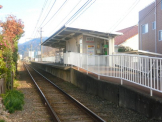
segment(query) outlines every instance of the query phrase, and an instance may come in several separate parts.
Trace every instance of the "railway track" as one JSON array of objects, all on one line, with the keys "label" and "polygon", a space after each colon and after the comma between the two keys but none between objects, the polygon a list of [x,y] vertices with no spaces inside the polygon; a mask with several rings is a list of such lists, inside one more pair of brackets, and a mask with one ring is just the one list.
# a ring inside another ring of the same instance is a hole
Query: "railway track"
[{"label": "railway track", "polygon": [[44,104],[46,105],[54,121],[59,122],[63,122],[61,121],[68,122],[105,122],[105,121],[93,112],[78,101],[69,95],[61,89],[51,81],[44,76],[36,70],[28,65],[26,64],[24,64],[24,65],[38,89],[43,99]]}]

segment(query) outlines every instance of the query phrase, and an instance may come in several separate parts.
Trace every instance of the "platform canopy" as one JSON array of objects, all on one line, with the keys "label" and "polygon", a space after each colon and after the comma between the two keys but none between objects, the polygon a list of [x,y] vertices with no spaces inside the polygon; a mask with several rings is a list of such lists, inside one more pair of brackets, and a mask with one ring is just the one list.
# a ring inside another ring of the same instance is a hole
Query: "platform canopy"
[{"label": "platform canopy", "polygon": [[119,52],[116,54],[126,54],[139,55],[147,56],[152,57],[158,57],[162,58],[162,54],[158,53],[151,52],[142,50],[132,50],[134,51],[123,52]]},{"label": "platform canopy", "polygon": [[83,34],[81,35],[85,35],[98,38],[108,40],[111,38],[114,38],[115,36],[122,35],[122,33],[114,32],[116,33],[102,32],[91,30],[76,28],[65,26],[64,26],[57,31],[44,42],[42,44],[43,46],[47,46],[57,48],[65,48],[66,46],[66,41],[74,37],[78,37],[76,36]]}]

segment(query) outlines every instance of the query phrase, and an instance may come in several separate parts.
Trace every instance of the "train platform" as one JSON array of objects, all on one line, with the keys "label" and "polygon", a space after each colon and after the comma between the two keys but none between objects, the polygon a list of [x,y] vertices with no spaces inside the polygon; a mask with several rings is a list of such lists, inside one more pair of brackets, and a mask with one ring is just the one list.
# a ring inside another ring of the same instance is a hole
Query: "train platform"
[{"label": "train platform", "polygon": [[[132,82],[131,82],[124,80],[123,79],[123,83],[122,85],[126,87],[142,94],[149,96],[154,99],[155,98],[157,100],[162,101],[162,93],[158,92],[153,90],[153,96],[150,96],[150,89],[139,85]],[[79,68],[75,66],[69,66],[62,64],[58,63],[44,62],[38,62],[38,63],[46,65],[60,69],[66,70],[70,70],[70,68],[72,68],[76,70],[85,74],[87,74],[87,71],[81,68]],[[102,76],[100,76],[100,80],[108,82],[115,84],[121,85],[121,79],[117,78]],[[88,75],[97,79],[98,79],[98,75],[95,74],[91,72],[88,72]]]}]

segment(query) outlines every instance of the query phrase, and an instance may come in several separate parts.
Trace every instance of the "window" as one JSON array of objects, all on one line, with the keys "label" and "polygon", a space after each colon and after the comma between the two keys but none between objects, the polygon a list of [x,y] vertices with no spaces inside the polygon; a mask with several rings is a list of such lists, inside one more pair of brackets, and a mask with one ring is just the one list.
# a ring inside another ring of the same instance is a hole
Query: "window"
[{"label": "window", "polygon": [[159,41],[162,41],[162,30],[160,30],[159,33]]},{"label": "window", "polygon": [[86,37],[86,42],[94,42],[94,38],[92,37]]},{"label": "window", "polygon": [[152,29],[155,30],[156,28],[156,24],[155,20],[152,24]]},{"label": "window", "polygon": [[148,33],[148,24],[144,24],[146,25],[142,25],[142,34]]},{"label": "window", "polygon": [[161,1],[161,10],[162,8],[162,0]]}]

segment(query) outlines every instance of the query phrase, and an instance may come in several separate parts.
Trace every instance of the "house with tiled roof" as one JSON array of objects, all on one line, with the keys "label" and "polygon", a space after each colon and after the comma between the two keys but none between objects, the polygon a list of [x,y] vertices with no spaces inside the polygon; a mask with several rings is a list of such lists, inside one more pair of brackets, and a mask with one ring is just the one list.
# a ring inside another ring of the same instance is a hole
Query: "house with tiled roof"
[{"label": "house with tiled roof", "polygon": [[138,25],[134,25],[136,26],[132,26],[118,31],[116,32],[120,32],[124,34],[120,36],[117,36],[115,39],[115,52],[118,52],[119,48],[122,47],[130,48],[134,50],[138,50],[139,45],[138,42]]}]

